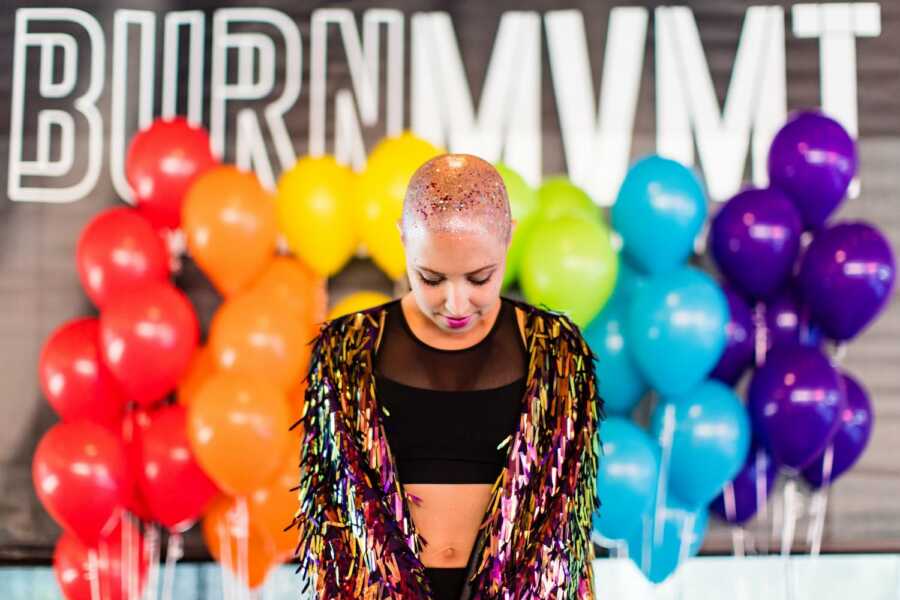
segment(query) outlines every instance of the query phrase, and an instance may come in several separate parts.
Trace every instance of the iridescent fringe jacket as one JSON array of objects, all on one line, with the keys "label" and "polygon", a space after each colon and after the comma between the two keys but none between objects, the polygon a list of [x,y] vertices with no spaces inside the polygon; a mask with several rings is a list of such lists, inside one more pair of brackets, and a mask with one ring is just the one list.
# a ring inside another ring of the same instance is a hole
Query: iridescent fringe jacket
[{"label": "iridescent fringe jacket", "polygon": [[[592,513],[601,506],[594,489],[600,452],[598,426],[605,417],[603,399],[598,395],[593,354],[578,329],[566,315],[511,299],[523,320],[530,361],[518,429],[502,443],[508,448],[505,466],[496,481],[470,559],[461,600],[512,599],[594,599],[592,564],[594,549],[590,536]],[[298,508],[289,526],[299,531],[294,557],[307,580],[302,592],[314,585],[319,599],[429,599],[433,596],[418,552],[427,541],[418,533],[410,515],[409,502],[416,500],[403,491],[385,433],[374,384],[373,356],[385,323],[385,304],[324,322],[314,340],[303,413],[292,427],[302,426]]]}]

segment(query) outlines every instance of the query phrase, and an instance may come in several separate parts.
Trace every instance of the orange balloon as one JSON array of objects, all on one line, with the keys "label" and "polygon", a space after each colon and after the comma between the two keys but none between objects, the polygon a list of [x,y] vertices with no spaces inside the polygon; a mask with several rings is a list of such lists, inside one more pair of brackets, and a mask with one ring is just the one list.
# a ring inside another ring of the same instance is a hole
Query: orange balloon
[{"label": "orange balloon", "polygon": [[222,165],[209,170],[197,178],[187,191],[182,209],[182,223],[186,236],[186,243],[191,255],[221,293],[226,296],[236,293],[257,276],[273,257],[276,246],[277,226],[274,198],[263,188],[254,174],[242,171],[232,165]]},{"label": "orange balloon", "polygon": [[216,561],[222,562],[223,549],[227,554],[228,560],[225,565],[240,578],[238,571],[238,557],[239,545],[246,536],[247,542],[247,560],[248,584],[250,588],[255,588],[264,583],[269,571],[279,563],[274,545],[251,519],[248,522],[246,531],[241,527],[236,499],[222,495],[212,502],[203,519],[202,528],[203,539],[210,553]]},{"label": "orange balloon", "polygon": [[226,492],[232,495],[245,495],[271,480],[282,463],[288,445],[293,437],[288,430],[288,407],[283,393],[263,379],[228,373],[216,373],[200,388],[188,408],[188,436],[198,461],[205,472]]},{"label": "orange balloon", "polygon": [[253,289],[275,300],[283,301],[290,305],[295,314],[314,324],[325,320],[327,309],[327,290],[326,279],[314,271],[300,259],[282,256],[273,259],[258,278],[252,283]]},{"label": "orange balloon", "polygon": [[309,325],[295,315],[287,303],[274,300],[254,290],[249,290],[228,300],[219,308],[212,321],[209,342],[215,355],[218,368],[225,371],[245,374],[267,379],[285,391],[291,389],[308,367],[311,349],[308,343],[312,338]]},{"label": "orange balloon", "polygon": [[249,496],[249,512],[251,522],[269,538],[275,548],[277,557],[286,561],[292,557],[298,541],[296,527],[283,531],[290,524],[298,507],[297,492],[290,489],[298,487],[299,481],[299,447],[294,447],[295,452],[289,453],[289,458],[273,480],[266,486],[253,491]]},{"label": "orange balloon", "polygon": [[[290,425],[292,425],[300,419],[305,402],[305,396],[307,385],[306,381],[302,381],[289,392],[287,396]],[[302,437],[302,425],[299,425],[292,430]]]},{"label": "orange balloon", "polygon": [[180,404],[188,406],[198,390],[212,374],[216,371],[217,365],[214,354],[208,345],[204,345],[197,350],[192,357],[186,373],[179,382],[177,388],[177,399]]}]

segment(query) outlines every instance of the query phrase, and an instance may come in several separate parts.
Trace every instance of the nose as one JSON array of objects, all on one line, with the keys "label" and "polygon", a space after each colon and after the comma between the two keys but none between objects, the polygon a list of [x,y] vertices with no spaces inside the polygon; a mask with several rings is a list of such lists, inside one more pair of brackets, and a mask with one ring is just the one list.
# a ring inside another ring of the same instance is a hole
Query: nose
[{"label": "nose", "polygon": [[452,316],[461,316],[465,314],[465,309],[467,308],[468,302],[465,289],[461,286],[452,284],[451,283],[446,302],[446,309],[448,314]]}]

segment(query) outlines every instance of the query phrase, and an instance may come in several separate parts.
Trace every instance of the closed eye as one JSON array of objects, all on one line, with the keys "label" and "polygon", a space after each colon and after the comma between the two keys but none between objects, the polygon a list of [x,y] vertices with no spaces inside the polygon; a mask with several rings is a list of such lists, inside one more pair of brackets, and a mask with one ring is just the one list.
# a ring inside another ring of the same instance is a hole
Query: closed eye
[{"label": "closed eye", "polygon": [[[429,286],[436,286],[443,282],[445,278],[441,277],[432,279],[425,277],[422,273],[418,273],[419,278],[422,283]],[[468,281],[474,285],[481,286],[489,282],[494,273],[493,270],[487,277],[477,278],[468,277]]]}]

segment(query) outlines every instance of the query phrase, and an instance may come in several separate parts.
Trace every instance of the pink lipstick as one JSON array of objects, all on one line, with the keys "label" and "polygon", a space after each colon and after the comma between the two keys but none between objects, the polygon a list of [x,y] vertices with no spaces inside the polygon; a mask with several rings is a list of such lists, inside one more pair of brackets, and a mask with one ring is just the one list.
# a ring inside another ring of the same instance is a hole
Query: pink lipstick
[{"label": "pink lipstick", "polygon": [[446,316],[445,315],[445,319],[449,327],[453,329],[459,329],[465,327],[470,321],[472,317],[470,316],[463,318],[454,318]]}]

